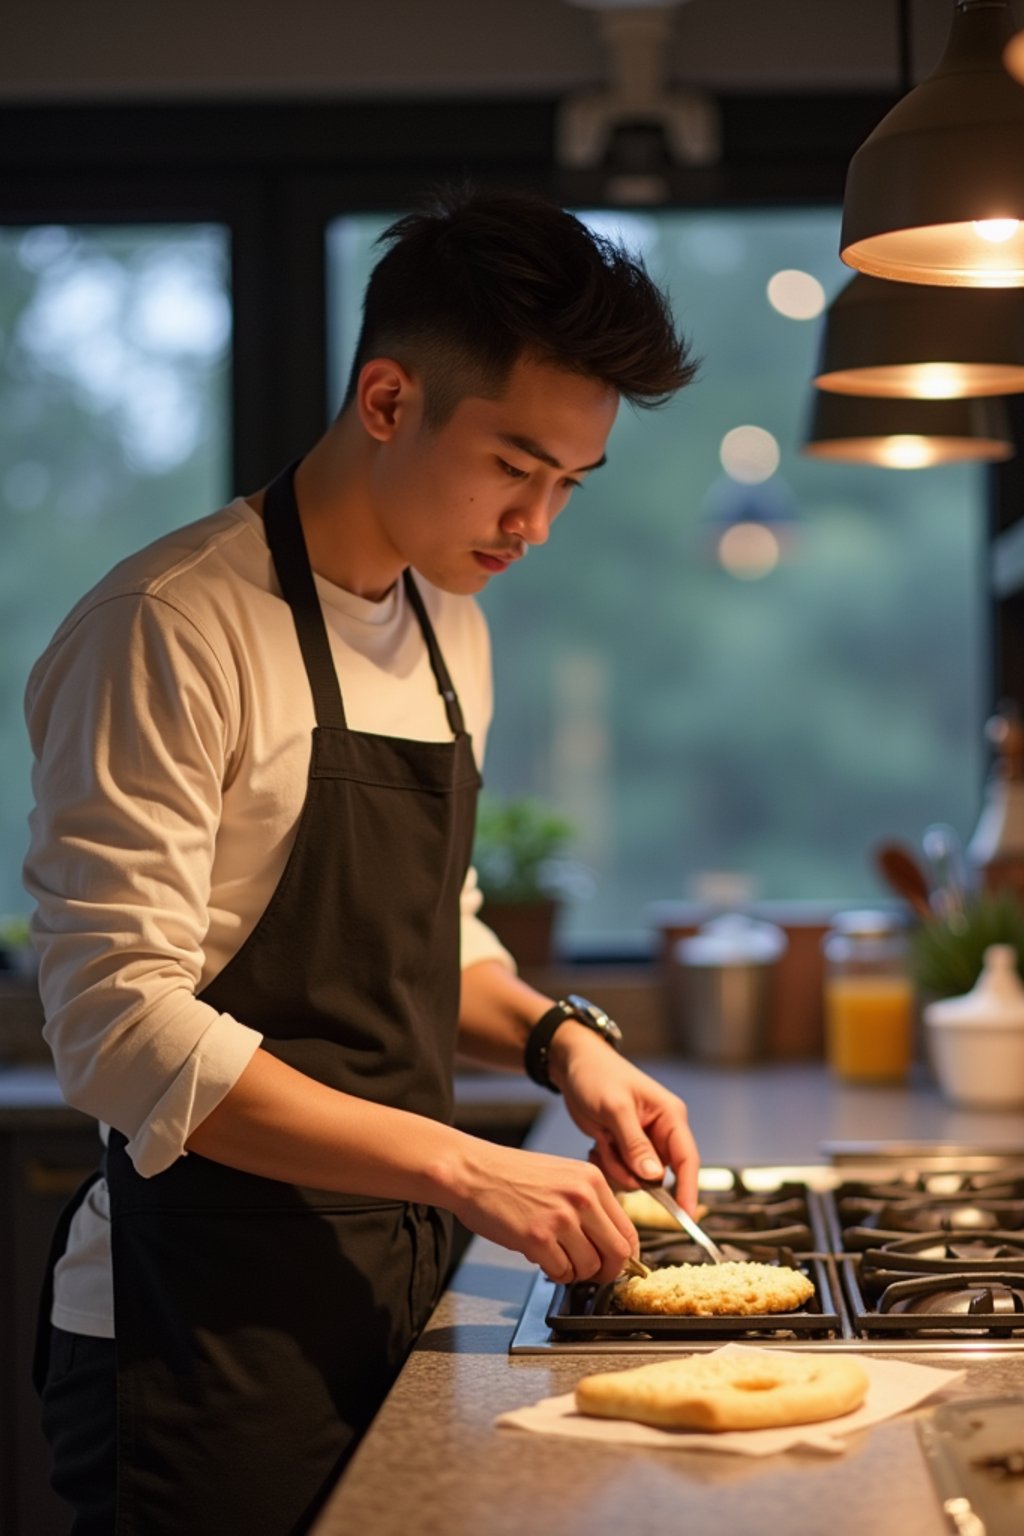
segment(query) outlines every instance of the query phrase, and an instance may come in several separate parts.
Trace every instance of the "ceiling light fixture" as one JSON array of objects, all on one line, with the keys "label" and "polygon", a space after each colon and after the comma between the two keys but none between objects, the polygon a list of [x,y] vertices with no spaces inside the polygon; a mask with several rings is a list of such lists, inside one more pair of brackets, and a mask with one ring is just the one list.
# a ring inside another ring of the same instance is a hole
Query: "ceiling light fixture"
[{"label": "ceiling light fixture", "polygon": [[1006,406],[1000,399],[892,400],[815,392],[807,433],[802,449],[806,456],[825,460],[869,464],[887,468],[916,469],[957,462],[1006,460],[1015,453]]},{"label": "ceiling light fixture", "polygon": [[1003,53],[1015,27],[1007,0],[956,0],[948,43],[936,70],[892,109],[854,155],[847,174],[840,252],[846,264],[877,277],[917,284],[983,288],[1024,287],[1024,92],[1004,68]]},{"label": "ceiling light fixture", "polygon": [[842,394],[911,399],[947,399],[1012,394],[1024,391],[1024,293],[942,288],[886,281],[858,273],[840,292],[827,309],[814,382],[821,389]]},{"label": "ceiling light fixture", "polygon": [[669,78],[674,10],[685,0],[567,0],[571,4],[593,11],[608,55],[609,85],[573,92],[560,106],[556,128],[556,158],[560,167],[569,173],[600,172],[602,194],[614,204],[658,204],[672,197],[673,174],[677,167],[702,167],[716,162],[721,152],[718,107],[706,92],[672,83]]}]

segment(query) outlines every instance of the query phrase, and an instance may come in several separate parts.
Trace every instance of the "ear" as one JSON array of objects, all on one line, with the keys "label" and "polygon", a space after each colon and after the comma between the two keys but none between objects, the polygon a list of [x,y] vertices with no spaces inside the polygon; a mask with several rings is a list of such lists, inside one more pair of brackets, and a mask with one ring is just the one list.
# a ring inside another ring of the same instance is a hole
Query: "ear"
[{"label": "ear", "polygon": [[420,391],[418,384],[401,364],[391,358],[375,358],[363,365],[357,382],[356,403],[360,421],[369,435],[378,441],[389,441],[419,401]]}]

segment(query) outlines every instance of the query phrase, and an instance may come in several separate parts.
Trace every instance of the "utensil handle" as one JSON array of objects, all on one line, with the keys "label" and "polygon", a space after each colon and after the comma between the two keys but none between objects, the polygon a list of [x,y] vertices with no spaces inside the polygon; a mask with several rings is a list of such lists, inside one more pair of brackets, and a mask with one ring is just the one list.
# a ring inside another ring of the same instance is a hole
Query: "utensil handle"
[{"label": "utensil handle", "polygon": [[708,1255],[715,1264],[726,1262],[723,1254],[714,1242],[686,1212],[661,1184],[653,1183],[645,1186],[654,1199],[667,1211],[680,1226]]}]

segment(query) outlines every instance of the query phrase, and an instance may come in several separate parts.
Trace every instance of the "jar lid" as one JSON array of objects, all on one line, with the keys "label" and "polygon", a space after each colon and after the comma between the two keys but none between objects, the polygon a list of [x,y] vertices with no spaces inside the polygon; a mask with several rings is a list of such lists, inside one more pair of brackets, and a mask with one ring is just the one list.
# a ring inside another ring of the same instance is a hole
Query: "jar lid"
[{"label": "jar lid", "polygon": [[838,912],[832,920],[831,932],[850,936],[873,937],[883,937],[902,931],[905,927],[905,922],[900,914],[882,910],[869,909]]},{"label": "jar lid", "polygon": [[778,959],[788,946],[784,931],[772,924],[737,914],[725,914],[704,924],[697,934],[680,940],[673,950],[675,960],[691,966],[716,966],[742,964],[768,964]]}]

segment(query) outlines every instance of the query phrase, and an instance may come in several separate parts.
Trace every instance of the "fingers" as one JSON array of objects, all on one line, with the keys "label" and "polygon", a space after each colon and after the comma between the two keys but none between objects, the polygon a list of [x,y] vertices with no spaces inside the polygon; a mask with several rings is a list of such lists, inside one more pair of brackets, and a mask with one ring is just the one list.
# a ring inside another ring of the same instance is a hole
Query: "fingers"
[{"label": "fingers", "polygon": [[[646,1182],[652,1178],[662,1182],[665,1164],[675,1173],[677,1198],[691,1216],[696,1208],[700,1160],[697,1145],[688,1121],[686,1105],[674,1095],[663,1092],[657,1105],[648,1104],[645,1108],[655,1110],[643,1126],[635,1110],[632,1117],[637,1129],[627,1119],[625,1140],[618,1139],[620,1158],[629,1168],[634,1177]],[[650,1175],[645,1171],[649,1155],[648,1148],[659,1158],[658,1172]]]},{"label": "fingers", "polygon": [[619,1156],[615,1143],[607,1133],[599,1131],[595,1133],[595,1143],[588,1153],[588,1159],[600,1169],[613,1187],[627,1189],[635,1187],[637,1181],[632,1172]]},{"label": "fingers", "polygon": [[675,1177],[675,1198],[691,1216],[695,1216],[699,1200],[698,1187],[700,1164],[699,1154],[692,1133],[685,1129],[674,1136],[674,1150],[665,1158]]},{"label": "fingers", "polygon": [[493,1224],[487,1215],[492,1208],[493,1188],[483,1192],[483,1208],[469,1212],[468,1226],[519,1250],[555,1282],[567,1284],[582,1280],[609,1281],[620,1273],[626,1258],[637,1250],[636,1233],[600,1171],[575,1159],[549,1157],[516,1150],[513,1161],[513,1181],[507,1184],[499,1222]]},{"label": "fingers", "polygon": [[664,1175],[664,1164],[671,1168],[675,1176],[677,1199],[692,1216],[695,1212],[698,1200],[699,1153],[681,1101],[675,1100],[663,1113],[653,1118],[648,1127],[649,1135],[629,1140],[629,1133],[596,1127],[592,1131],[594,1146],[589,1155],[591,1161],[602,1170],[613,1186],[630,1189],[647,1180],[646,1175],[640,1177],[638,1170],[646,1156],[645,1146],[660,1149],[658,1182]]},{"label": "fingers", "polygon": [[540,1267],[549,1279],[557,1283],[567,1285],[580,1281],[594,1279],[602,1268],[602,1256],[588,1240],[567,1234],[561,1243],[549,1245],[553,1254],[546,1262],[540,1261]]},{"label": "fingers", "polygon": [[609,1117],[610,1123],[602,1128],[606,1135],[602,1139],[609,1152],[626,1172],[626,1183],[660,1183],[665,1177],[665,1167],[654,1145],[643,1128],[633,1097],[619,1103]]},{"label": "fingers", "polygon": [[542,1254],[526,1254],[537,1262],[549,1279],[557,1283],[568,1285],[580,1281],[605,1282],[615,1278],[621,1271],[628,1255],[636,1253],[638,1246],[636,1233],[634,1228],[629,1235],[621,1233],[606,1238],[600,1250],[585,1232],[566,1232],[558,1243],[548,1241]]},{"label": "fingers", "polygon": [[669,1136],[668,1161],[676,1173],[677,1198],[691,1216],[695,1215],[698,1199],[698,1181],[700,1158],[696,1142],[684,1113],[684,1118],[674,1124]]},{"label": "fingers", "polygon": [[638,1253],[638,1240],[636,1230],[615,1198],[606,1178],[600,1177],[596,1185],[597,1201],[593,1207],[585,1207],[580,1213],[579,1236],[574,1231],[562,1239],[562,1246],[573,1268],[574,1279],[594,1279],[603,1282],[613,1279],[620,1273],[627,1257]]}]

